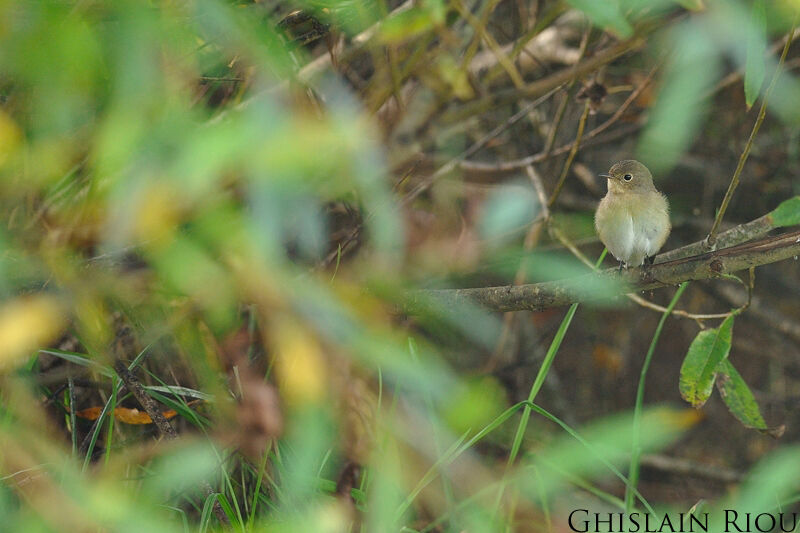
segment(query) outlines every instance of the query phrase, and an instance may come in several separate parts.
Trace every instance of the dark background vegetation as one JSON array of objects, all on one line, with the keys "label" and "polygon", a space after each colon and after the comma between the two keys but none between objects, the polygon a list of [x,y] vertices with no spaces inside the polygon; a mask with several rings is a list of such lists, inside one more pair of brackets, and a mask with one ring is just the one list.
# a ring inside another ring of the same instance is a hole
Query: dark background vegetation
[{"label": "dark background vegetation", "polygon": [[[800,432],[800,278],[796,258],[739,273],[739,278],[691,282],[657,336],[662,313],[619,296],[580,305],[569,323],[562,308],[500,314],[471,304],[407,311],[408,290],[507,285],[569,278],[590,271],[573,252],[595,261],[604,249],[593,231],[593,211],[606,186],[597,176],[617,160],[635,158],[647,163],[671,205],[673,228],[664,252],[706,238],[744,151],[747,156],[720,230],[759,218],[800,193],[800,45],[791,43],[798,2],[469,0],[256,2],[88,1],[6,1],[0,9],[0,394],[0,516],[15,531],[189,531],[221,528],[256,531],[565,531],[567,513],[579,504],[597,511],[713,509],[726,504],[759,511],[791,510],[800,494],[796,440]],[[695,337],[737,309],[729,358],[751,390],[765,427],[753,430],[734,416],[717,391],[695,412],[680,396],[681,365]],[[643,361],[655,341],[642,405],[635,405]],[[676,289],[664,287],[638,296],[667,307]],[[643,449],[639,481],[627,481],[631,454],[635,457]],[[552,418],[519,404],[532,397]],[[748,146],[761,106],[766,118]]]}]

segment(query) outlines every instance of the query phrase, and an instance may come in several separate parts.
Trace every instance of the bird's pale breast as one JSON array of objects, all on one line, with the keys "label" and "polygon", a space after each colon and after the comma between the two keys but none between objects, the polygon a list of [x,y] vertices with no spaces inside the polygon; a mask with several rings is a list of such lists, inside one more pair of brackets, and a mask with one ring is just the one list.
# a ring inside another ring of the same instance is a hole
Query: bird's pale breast
[{"label": "bird's pale breast", "polygon": [[609,193],[603,198],[596,214],[595,223],[601,240],[616,258],[630,265],[637,266],[641,264],[646,256],[654,256],[664,243],[669,233],[670,226],[667,202],[663,195],[655,191],[643,193],[629,193],[622,195]]}]

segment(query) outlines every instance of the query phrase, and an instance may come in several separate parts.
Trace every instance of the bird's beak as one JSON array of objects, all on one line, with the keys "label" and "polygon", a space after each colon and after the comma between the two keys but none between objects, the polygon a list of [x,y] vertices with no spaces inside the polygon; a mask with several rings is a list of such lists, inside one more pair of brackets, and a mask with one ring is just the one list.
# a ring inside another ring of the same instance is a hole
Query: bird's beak
[{"label": "bird's beak", "polygon": [[600,174],[597,176],[608,179],[612,179],[612,176],[608,174]]}]

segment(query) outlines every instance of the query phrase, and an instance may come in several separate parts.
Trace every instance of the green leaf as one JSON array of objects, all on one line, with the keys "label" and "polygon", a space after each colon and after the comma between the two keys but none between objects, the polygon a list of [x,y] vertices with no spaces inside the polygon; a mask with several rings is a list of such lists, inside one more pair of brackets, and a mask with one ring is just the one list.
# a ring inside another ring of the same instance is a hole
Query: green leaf
[{"label": "green leaf", "polygon": [[783,202],[769,214],[775,227],[785,227],[800,224],[800,196],[795,196]]},{"label": "green leaf", "polygon": [[765,77],[766,31],[766,12],[763,0],[757,0],[753,3],[748,30],[744,84],[744,89],[747,108],[751,107],[758,97]]},{"label": "green leaf", "polygon": [[766,430],[767,426],[761,414],[757,403],[751,391],[738,372],[726,358],[717,367],[718,376],[716,384],[722,398],[731,413],[745,426],[751,428]]},{"label": "green leaf", "polygon": [[672,168],[695,139],[707,109],[707,100],[701,97],[716,83],[720,69],[720,58],[717,46],[706,28],[691,18],[687,22],[675,27],[670,33],[675,47],[664,73],[664,80],[645,130],[640,138],[637,150],[638,159],[647,162],[647,166],[655,173],[663,174]]},{"label": "green leaf", "polygon": [[692,11],[701,11],[705,9],[705,5],[703,0],[675,0],[676,4],[677,3],[686,9]]},{"label": "green leaf", "polygon": [[586,14],[593,23],[599,27],[608,28],[619,37],[624,38],[630,38],[633,34],[633,29],[623,14],[617,1],[607,0],[602,1],[592,0],[568,0],[569,4]]},{"label": "green leaf", "polygon": [[[786,445],[771,453],[757,463],[748,473],[747,478],[733,494],[725,501],[721,502],[719,509],[734,509],[738,512],[738,516],[743,518],[745,512],[758,513],[765,509],[775,509],[776,503],[784,501],[792,495],[797,495],[797,481],[800,476],[800,448],[796,445]],[[717,527],[708,530],[722,531],[722,523]],[[725,513],[713,513],[719,515]]]},{"label": "green leaf", "polygon": [[725,319],[719,328],[700,331],[690,346],[681,368],[679,385],[680,395],[695,408],[701,407],[711,394],[718,366],[728,356],[730,349],[734,316],[732,315]]},{"label": "green leaf", "polygon": [[[618,464],[627,460],[631,452],[632,442],[632,414],[614,415],[580,429],[581,442],[568,435],[556,439],[545,447],[526,457],[535,464],[542,466],[538,477],[525,476],[520,480],[531,494],[545,494],[563,487],[564,477],[575,476],[591,478],[602,473],[608,468],[607,463]],[[700,418],[697,412],[690,409],[681,410],[659,407],[644,409],[640,421],[641,439],[638,443],[642,450],[653,451],[667,446],[674,441]],[[591,443],[590,454],[587,451],[585,443]]]},{"label": "green leaf", "polygon": [[486,201],[483,214],[479,224],[479,230],[482,237],[493,246],[498,246],[524,233],[540,210],[539,202],[531,188],[514,183],[495,188]]},{"label": "green leaf", "polygon": [[418,8],[411,8],[413,9],[401,12],[386,19],[382,24],[380,30],[380,38],[382,43],[387,44],[397,44],[433,29],[438,21],[434,18],[433,14],[425,10]]}]

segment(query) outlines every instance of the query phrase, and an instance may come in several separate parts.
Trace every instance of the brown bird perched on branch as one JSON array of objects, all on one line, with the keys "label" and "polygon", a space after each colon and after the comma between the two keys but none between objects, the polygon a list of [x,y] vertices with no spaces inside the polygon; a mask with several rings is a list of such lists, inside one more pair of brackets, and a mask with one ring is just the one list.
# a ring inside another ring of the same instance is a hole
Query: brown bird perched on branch
[{"label": "brown bird perched on branch", "polygon": [[614,164],[607,174],[600,174],[601,177],[607,178],[608,192],[601,201],[595,215],[595,226],[601,240],[612,254],[620,263],[620,267],[637,266],[647,263],[652,264],[655,255],[667,239],[671,228],[667,198],[655,188],[651,173],[644,164],[634,160],[624,160]]}]

